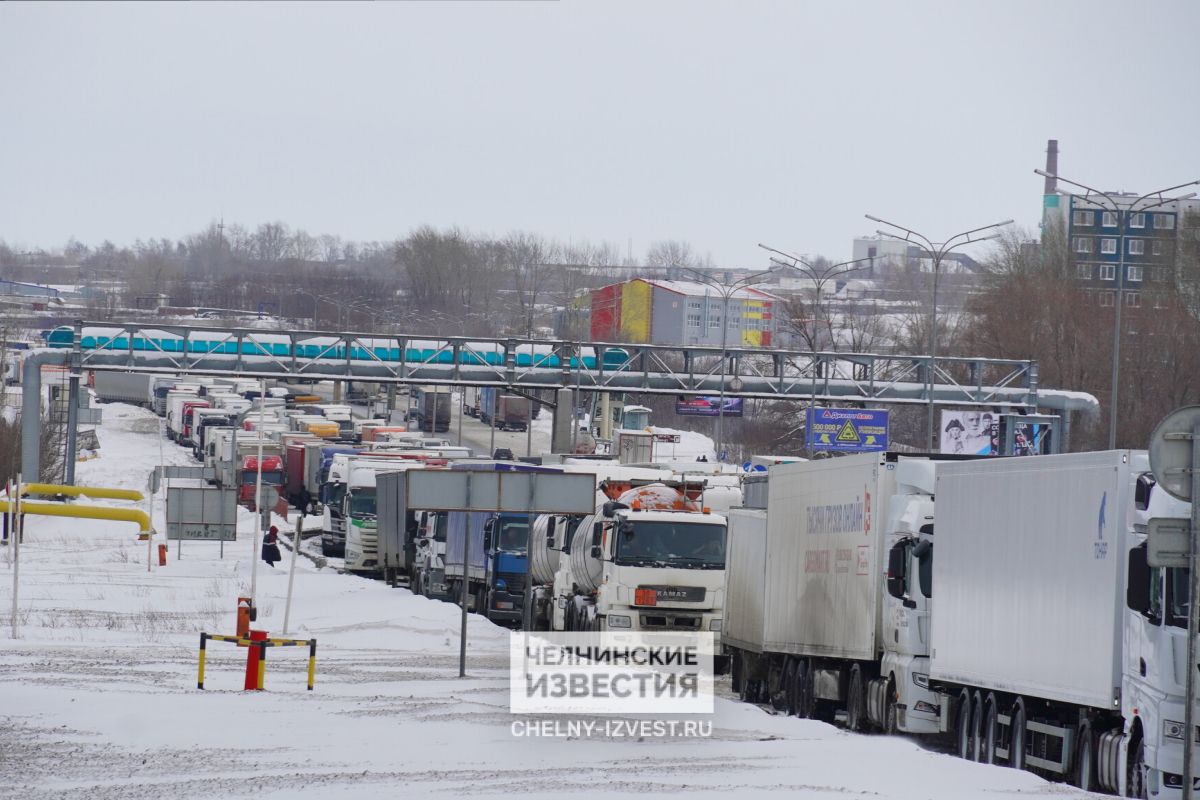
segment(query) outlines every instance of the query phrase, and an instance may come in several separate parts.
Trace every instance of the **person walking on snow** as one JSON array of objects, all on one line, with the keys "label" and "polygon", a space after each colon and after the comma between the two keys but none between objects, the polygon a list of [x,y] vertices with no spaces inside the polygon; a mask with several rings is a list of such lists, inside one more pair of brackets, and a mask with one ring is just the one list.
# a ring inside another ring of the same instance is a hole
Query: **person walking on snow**
[{"label": "person walking on snow", "polygon": [[277,541],[278,528],[273,524],[264,536],[261,555],[262,559],[272,567],[277,562],[281,560],[281,555]]}]

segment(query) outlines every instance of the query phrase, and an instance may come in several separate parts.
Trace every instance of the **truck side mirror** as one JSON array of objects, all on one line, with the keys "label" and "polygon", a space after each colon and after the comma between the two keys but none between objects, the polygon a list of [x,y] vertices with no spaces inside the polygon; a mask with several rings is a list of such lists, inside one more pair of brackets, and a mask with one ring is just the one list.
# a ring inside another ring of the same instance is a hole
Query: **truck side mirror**
[{"label": "truck side mirror", "polygon": [[602,508],[602,515],[607,518],[611,518],[617,510],[629,509],[629,505],[612,500],[609,501],[605,502]]},{"label": "truck side mirror", "polygon": [[919,560],[918,569],[918,582],[921,593],[926,598],[932,598],[932,574],[933,552],[933,543],[926,539],[917,543],[913,549],[913,555]]},{"label": "truck side mirror", "polygon": [[1135,486],[1135,506],[1137,510],[1147,510],[1149,504],[1151,493],[1156,482],[1154,476],[1150,473],[1144,473],[1138,476]]},{"label": "truck side mirror", "polygon": [[591,548],[591,554],[592,558],[598,559],[602,559],[602,548],[598,545],[593,545]]},{"label": "truck side mirror", "polygon": [[602,537],[603,529],[603,523],[598,521],[593,524],[592,542],[593,546],[599,545]]},{"label": "truck side mirror", "polygon": [[1147,545],[1143,543],[1129,551],[1128,565],[1127,606],[1132,610],[1142,614],[1148,614],[1151,602],[1150,592],[1151,574],[1147,559]]},{"label": "truck side mirror", "polygon": [[892,547],[889,553],[887,577],[887,593],[895,599],[903,599],[905,595],[905,577],[908,541],[899,542]]},{"label": "truck side mirror", "polygon": [[490,519],[485,522],[484,529],[484,546],[485,550],[491,548],[495,519]]},{"label": "truck side mirror", "polygon": [[319,489],[319,501],[323,504],[328,504],[330,499],[331,487],[329,483],[323,483]]}]

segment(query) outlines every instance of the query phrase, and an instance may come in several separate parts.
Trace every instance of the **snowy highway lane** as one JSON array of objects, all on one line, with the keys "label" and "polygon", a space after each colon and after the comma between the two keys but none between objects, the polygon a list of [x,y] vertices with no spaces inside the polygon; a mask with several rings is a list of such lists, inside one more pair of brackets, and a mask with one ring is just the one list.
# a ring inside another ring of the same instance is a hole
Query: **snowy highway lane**
[{"label": "snowy highway lane", "polygon": [[[232,644],[209,643],[206,691],[195,688],[199,632],[234,633],[236,596],[249,589],[253,520],[242,511],[239,540],[220,559],[214,543],[187,542],[180,560],[173,545],[168,566],[147,572],[144,547],[127,524],[31,518],[21,556],[19,639],[9,638],[6,601],[0,603],[0,798],[123,800],[232,797],[335,798],[514,796],[557,799],[577,792],[592,797],[687,793],[687,797],[834,797],[935,798],[1060,797],[1074,791],[1013,770],[967,763],[897,738],[851,735],[823,723],[771,715],[758,707],[718,698],[710,739],[517,738],[508,708],[507,632],[472,614],[467,679],[457,679],[458,608],[298,559],[290,637],[319,639],[315,692],[305,692],[305,652],[301,647],[270,650],[265,692],[241,692],[246,653]],[[154,418],[140,409],[106,406],[101,458],[79,465],[80,483],[142,489],[160,454]],[[259,627],[281,636],[289,557],[286,549],[282,564],[258,567]],[[163,443],[168,463],[188,463],[183,449]],[[0,552],[0,578],[7,596],[12,567]],[[156,526],[163,524],[161,495],[153,507]]]}]

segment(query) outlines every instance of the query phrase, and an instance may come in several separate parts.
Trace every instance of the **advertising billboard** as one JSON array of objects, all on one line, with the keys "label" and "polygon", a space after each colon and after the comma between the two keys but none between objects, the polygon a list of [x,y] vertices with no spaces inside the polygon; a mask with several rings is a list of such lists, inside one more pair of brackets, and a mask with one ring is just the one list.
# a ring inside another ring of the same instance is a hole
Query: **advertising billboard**
[{"label": "advertising billboard", "polygon": [[806,444],[813,449],[848,452],[886,451],[888,444],[888,411],[875,409],[808,408],[806,415]]},{"label": "advertising billboard", "polygon": [[743,416],[743,399],[739,397],[724,397],[724,411],[720,413],[721,401],[720,396],[698,396],[696,397],[678,398],[676,402],[676,414],[683,416],[716,416],[739,417]]},{"label": "advertising billboard", "polygon": [[940,452],[947,454],[995,455],[1000,454],[1000,422],[999,415],[977,409],[963,411],[942,411],[940,430]]}]

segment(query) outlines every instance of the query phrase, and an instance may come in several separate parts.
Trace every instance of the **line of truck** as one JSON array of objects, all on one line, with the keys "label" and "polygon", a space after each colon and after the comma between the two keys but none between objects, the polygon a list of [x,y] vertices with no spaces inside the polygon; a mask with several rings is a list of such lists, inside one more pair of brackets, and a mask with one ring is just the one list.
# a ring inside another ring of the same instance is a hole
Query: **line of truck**
[{"label": "line of truck", "polygon": [[874,730],[943,738],[964,758],[1028,769],[1091,789],[1138,797],[1180,797],[1184,708],[1186,664],[1187,571],[1147,566],[1146,531],[1151,518],[1188,519],[1191,509],[1156,487],[1145,451],[1120,451],[979,460],[874,453],[770,467],[764,485],[748,486],[744,506],[729,511],[729,557],[723,642],[732,660],[734,687],[746,701],[765,702],[802,717],[840,719],[849,730]]}]

